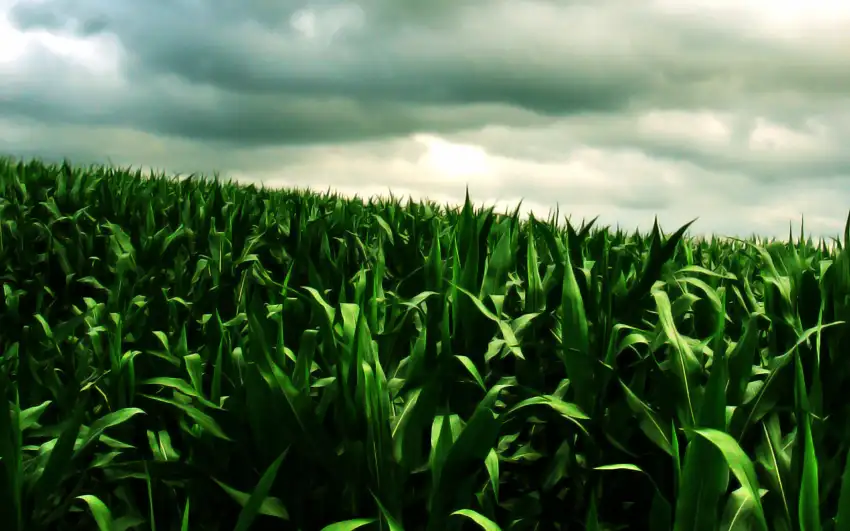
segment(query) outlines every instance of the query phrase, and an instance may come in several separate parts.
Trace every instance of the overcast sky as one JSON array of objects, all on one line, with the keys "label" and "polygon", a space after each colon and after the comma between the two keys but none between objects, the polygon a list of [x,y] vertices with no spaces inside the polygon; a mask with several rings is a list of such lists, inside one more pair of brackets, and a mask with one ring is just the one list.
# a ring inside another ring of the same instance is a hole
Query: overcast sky
[{"label": "overcast sky", "polygon": [[798,231],[801,214],[813,236],[841,233],[850,205],[850,6],[846,0],[433,0],[419,2],[396,0],[38,0],[0,0],[0,154],[140,166],[181,173],[219,171],[223,176],[281,185],[332,187],[344,193],[426,196],[441,202],[461,202],[467,184],[473,200],[502,208],[519,202],[543,216],[556,204],[575,219],[597,216],[605,224],[647,228],[656,214],[667,232],[697,216],[692,233],[787,235],[790,220]]}]

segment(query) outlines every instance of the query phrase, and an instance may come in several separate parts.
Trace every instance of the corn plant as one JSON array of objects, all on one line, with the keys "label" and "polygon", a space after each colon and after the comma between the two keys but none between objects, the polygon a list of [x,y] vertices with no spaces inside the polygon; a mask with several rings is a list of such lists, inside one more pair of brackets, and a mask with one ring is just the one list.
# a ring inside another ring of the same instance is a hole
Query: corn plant
[{"label": "corn plant", "polygon": [[84,167],[0,158],[0,390],[7,413],[0,414],[0,520],[9,531],[120,530],[517,530],[581,529],[849,531],[850,522],[850,403],[843,394],[850,382],[850,219],[842,237],[815,243],[801,232],[787,241],[687,237],[688,224],[666,236],[656,224],[647,235],[563,220],[557,211],[546,220],[474,207],[468,197],[461,208],[394,198],[351,199],[301,190],[273,190],[198,176],[170,177],[100,166]]}]

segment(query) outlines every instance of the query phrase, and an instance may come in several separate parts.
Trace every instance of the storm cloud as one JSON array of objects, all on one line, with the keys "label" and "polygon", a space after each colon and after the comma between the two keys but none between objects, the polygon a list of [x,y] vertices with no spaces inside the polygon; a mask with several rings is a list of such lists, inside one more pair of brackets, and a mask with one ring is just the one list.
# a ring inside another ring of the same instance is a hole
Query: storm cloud
[{"label": "storm cloud", "polygon": [[836,235],[850,206],[850,152],[842,146],[850,131],[850,7],[844,2],[698,0],[686,3],[669,0],[461,0],[420,3],[385,0],[342,1],[102,0],[0,1],[0,151],[19,156],[66,157],[82,162],[106,160],[179,172],[210,171],[275,185],[333,187],[350,194],[405,193],[456,202],[468,185],[473,199],[508,206],[524,198],[526,208],[545,212],[556,205],[577,217],[601,215],[602,222],[645,227],[655,215],[667,226],[699,217],[696,232],[781,235],[805,213],[807,227],[816,235]]}]

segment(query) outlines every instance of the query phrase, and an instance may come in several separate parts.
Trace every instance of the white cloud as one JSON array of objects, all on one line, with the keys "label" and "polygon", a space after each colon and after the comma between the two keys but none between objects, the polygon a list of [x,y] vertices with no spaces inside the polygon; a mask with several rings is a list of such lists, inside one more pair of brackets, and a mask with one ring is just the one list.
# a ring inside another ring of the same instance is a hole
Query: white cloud
[{"label": "white cloud", "polygon": [[19,31],[11,23],[7,12],[3,12],[0,3],[0,64],[17,64],[24,67],[26,62],[32,60],[33,55],[43,51],[56,56],[89,74],[116,76],[123,56],[120,43],[113,35],[104,34],[83,38],[56,34],[43,30]]},{"label": "white cloud", "polygon": [[495,176],[493,162],[485,150],[478,146],[450,142],[435,135],[419,134],[413,136],[413,140],[424,145],[427,150],[419,159],[418,163],[429,170],[433,171],[439,180],[452,179],[477,179],[484,178],[490,180],[491,184],[496,184],[492,180]]},{"label": "white cloud", "polygon": [[18,59],[22,56],[26,49],[27,39],[23,33],[14,28],[8,18],[8,14],[0,11],[0,64],[12,62]]},{"label": "white cloud", "polygon": [[354,3],[341,3],[332,5],[315,6],[311,5],[297,10],[290,16],[290,26],[296,30],[301,36],[309,40],[318,42],[327,46],[331,45],[334,38],[342,32],[349,32],[362,30],[365,22],[365,14],[360,6]]},{"label": "white cloud", "polygon": [[642,115],[638,120],[638,128],[643,133],[661,138],[678,140],[682,139],[692,143],[715,146],[727,144],[730,142],[732,133],[728,116],[723,116],[713,112],[703,111],[671,111],[655,110]]},{"label": "white cloud", "polygon": [[655,0],[654,3],[666,12],[697,17],[721,19],[729,28],[735,24],[746,25],[753,31],[757,31],[763,37],[771,37],[777,39],[794,39],[804,36],[816,36],[817,32],[844,27],[850,22],[850,4],[843,0],[689,0],[685,2],[674,0]]},{"label": "white cloud", "polygon": [[825,127],[815,122],[810,122],[805,131],[797,130],[774,123],[764,118],[758,118],[755,126],[749,135],[748,148],[755,151],[777,152],[783,155],[810,154],[825,153],[833,146]]}]

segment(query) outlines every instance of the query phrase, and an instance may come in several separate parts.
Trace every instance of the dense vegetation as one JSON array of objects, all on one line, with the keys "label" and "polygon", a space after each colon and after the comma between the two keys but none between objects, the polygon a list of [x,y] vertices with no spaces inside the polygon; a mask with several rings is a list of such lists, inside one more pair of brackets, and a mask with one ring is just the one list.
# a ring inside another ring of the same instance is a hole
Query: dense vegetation
[{"label": "dense vegetation", "polygon": [[464,205],[462,210],[390,199],[363,201],[295,191],[272,191],[195,177],[180,180],[101,167],[86,168],[0,160],[0,390],[9,413],[0,414],[0,521],[8,531],[93,529],[108,530],[354,529],[419,530],[677,529],[850,530],[850,340],[847,323],[850,306],[850,227],[843,244],[690,239],[684,227],[665,238],[656,225],[649,236],[522,219]]}]

